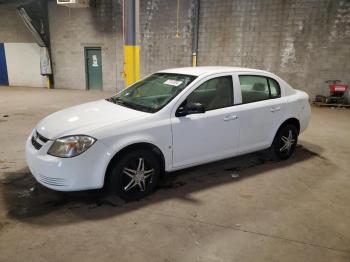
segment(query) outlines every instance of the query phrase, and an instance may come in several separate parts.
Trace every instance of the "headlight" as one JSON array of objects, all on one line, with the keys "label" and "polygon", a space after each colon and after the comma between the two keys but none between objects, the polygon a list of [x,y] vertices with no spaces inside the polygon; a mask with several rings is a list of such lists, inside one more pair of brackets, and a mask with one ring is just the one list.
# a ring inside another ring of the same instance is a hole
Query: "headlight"
[{"label": "headlight", "polygon": [[69,136],[60,138],[56,140],[55,141],[52,145],[48,151],[48,154],[58,157],[66,158],[78,156],[79,155],[85,151],[90,147],[93,145],[96,140],[96,139],[93,138],[89,136],[81,135],[78,135],[74,136]]}]

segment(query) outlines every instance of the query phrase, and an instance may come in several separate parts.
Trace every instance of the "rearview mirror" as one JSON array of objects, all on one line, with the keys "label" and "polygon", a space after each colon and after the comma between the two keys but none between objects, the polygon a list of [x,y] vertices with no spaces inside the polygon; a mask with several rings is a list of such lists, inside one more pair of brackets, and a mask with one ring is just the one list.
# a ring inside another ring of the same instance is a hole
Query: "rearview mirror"
[{"label": "rearview mirror", "polygon": [[203,105],[199,103],[195,103],[189,102],[190,103],[186,103],[183,107],[182,104],[177,110],[175,115],[178,117],[181,117],[192,114],[196,114],[205,113],[205,109]]}]

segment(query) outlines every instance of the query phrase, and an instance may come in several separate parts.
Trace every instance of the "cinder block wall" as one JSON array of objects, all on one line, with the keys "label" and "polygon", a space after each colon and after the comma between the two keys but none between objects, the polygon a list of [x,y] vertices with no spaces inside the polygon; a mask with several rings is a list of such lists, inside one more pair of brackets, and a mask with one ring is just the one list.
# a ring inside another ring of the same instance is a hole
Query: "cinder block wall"
[{"label": "cinder block wall", "polygon": [[[55,85],[56,88],[78,89],[86,89],[85,65],[84,54],[84,47],[101,47],[102,59],[102,77],[104,90],[116,90],[117,85],[122,86],[122,80],[121,75],[119,71],[123,70],[115,65],[122,64],[123,59],[122,55],[122,27],[121,6],[120,1],[101,0],[96,2],[96,7],[71,9],[64,7],[58,6],[55,1],[49,2],[49,17],[50,33],[52,49],[52,56]],[[121,51],[117,54],[117,49]]]},{"label": "cinder block wall", "polygon": [[[220,0],[213,1],[206,0],[201,0],[200,12],[199,43],[198,61],[199,65],[221,65],[250,67],[268,70],[274,72],[282,77],[295,87],[306,91],[312,96],[321,93],[326,94],[328,89],[324,81],[328,79],[340,79],[350,85],[350,1],[346,0]],[[146,74],[162,68],[178,66],[191,66],[191,60],[193,1],[180,0],[179,24],[180,28],[180,39],[175,38],[176,28],[176,1],[147,0],[141,2],[141,13],[142,73]]]},{"label": "cinder block wall", "polygon": [[1,4],[0,9],[0,43],[31,43],[35,42],[34,38],[28,30],[18,14],[17,15],[16,5],[12,4]]},{"label": "cinder block wall", "polygon": [[177,15],[177,0],[140,0],[140,16],[141,48],[141,73],[143,76],[162,69],[185,66],[191,66],[191,61],[192,35],[193,1],[180,0],[179,11]]}]

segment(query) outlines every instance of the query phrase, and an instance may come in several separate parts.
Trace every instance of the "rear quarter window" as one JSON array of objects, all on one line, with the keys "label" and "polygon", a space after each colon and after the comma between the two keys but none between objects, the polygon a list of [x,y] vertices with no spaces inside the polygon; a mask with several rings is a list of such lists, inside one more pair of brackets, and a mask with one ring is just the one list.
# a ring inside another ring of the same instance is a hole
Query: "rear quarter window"
[{"label": "rear quarter window", "polygon": [[281,92],[280,87],[277,81],[271,78],[268,78],[269,87],[270,87],[271,98],[277,98],[281,96]]}]

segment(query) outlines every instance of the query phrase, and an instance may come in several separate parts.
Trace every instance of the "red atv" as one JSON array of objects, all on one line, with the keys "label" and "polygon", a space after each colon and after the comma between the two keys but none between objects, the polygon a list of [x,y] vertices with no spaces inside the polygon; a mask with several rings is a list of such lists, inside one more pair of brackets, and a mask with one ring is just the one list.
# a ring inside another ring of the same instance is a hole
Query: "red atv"
[{"label": "red atv", "polygon": [[326,80],[328,81],[324,81],[329,85],[330,96],[316,95],[315,102],[319,102],[329,104],[346,104],[346,102],[345,93],[347,89],[347,85],[341,83],[341,80]]}]

